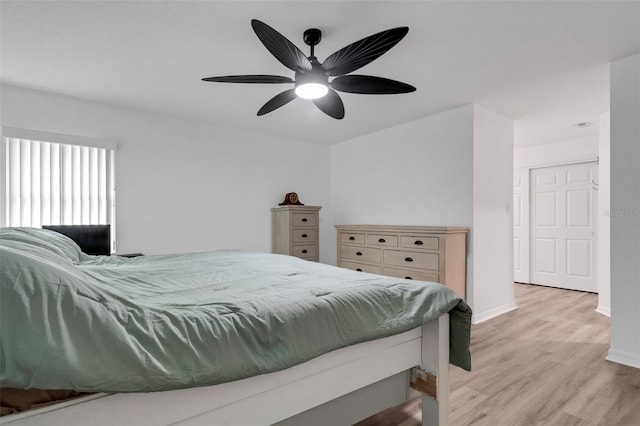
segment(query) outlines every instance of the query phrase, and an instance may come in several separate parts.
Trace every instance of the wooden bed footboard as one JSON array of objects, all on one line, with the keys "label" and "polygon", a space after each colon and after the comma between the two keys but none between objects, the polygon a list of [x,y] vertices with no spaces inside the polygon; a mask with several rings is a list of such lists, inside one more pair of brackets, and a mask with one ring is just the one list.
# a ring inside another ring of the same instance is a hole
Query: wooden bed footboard
[{"label": "wooden bed footboard", "polygon": [[[15,426],[40,425],[184,425],[255,425],[278,424],[282,426],[301,425],[352,424],[369,416],[406,400],[412,396],[410,370],[418,365],[429,386],[435,387],[435,392],[422,392],[423,426],[435,426],[448,424],[449,403],[448,363],[449,355],[449,315],[445,314],[421,327],[396,335],[343,348],[282,371],[218,385],[163,392],[116,394],[97,394],[62,404],[2,417],[0,423]],[[421,388],[416,380],[413,387]]]}]

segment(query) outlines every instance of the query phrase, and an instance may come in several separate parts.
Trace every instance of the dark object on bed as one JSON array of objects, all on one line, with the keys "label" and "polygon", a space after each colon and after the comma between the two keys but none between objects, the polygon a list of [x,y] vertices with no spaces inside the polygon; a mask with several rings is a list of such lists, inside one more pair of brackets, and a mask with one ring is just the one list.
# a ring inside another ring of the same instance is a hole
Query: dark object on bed
[{"label": "dark object on bed", "polygon": [[115,254],[120,257],[131,258],[144,256],[144,253],[139,252],[135,252],[135,253]]},{"label": "dark object on bed", "polygon": [[110,225],[44,225],[42,228],[60,233],[72,239],[80,248],[85,253],[91,255],[110,255]]},{"label": "dark object on bed", "polygon": [[0,416],[11,414],[21,411],[37,408],[69,400],[79,396],[87,395],[87,393],[83,393],[71,390],[53,390],[29,389],[2,388],[0,391]]}]

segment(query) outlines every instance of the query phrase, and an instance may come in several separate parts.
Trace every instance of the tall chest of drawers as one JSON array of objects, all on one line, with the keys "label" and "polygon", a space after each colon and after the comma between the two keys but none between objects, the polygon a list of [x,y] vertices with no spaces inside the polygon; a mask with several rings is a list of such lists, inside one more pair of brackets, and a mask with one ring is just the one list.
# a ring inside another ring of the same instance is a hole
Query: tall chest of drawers
[{"label": "tall chest of drawers", "polygon": [[319,210],[322,208],[318,206],[309,206],[288,205],[272,208],[272,251],[273,253],[290,255],[313,261],[319,261]]},{"label": "tall chest of drawers", "polygon": [[438,282],[452,289],[464,299],[466,298],[466,237],[469,229],[458,227],[396,226],[379,225],[337,225],[338,266],[354,270],[401,278]]}]

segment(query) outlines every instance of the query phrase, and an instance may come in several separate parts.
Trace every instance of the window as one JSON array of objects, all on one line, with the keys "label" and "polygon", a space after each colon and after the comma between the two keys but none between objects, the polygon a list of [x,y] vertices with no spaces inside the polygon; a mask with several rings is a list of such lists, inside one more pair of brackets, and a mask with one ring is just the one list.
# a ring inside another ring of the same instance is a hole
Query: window
[{"label": "window", "polygon": [[114,169],[115,143],[107,141],[19,129],[3,127],[3,143],[2,152],[5,157],[4,164],[6,169],[3,174],[2,195],[5,206],[1,223],[4,226],[15,226],[39,227],[47,225],[111,224],[112,248],[115,233],[114,222]]}]

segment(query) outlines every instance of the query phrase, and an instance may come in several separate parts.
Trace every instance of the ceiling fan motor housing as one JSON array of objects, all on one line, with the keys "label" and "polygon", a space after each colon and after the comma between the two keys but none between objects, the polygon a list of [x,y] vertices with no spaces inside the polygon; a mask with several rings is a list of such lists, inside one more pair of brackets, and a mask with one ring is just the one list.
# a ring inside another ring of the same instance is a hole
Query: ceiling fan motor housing
[{"label": "ceiling fan motor housing", "polygon": [[310,28],[312,29],[307,29],[303,34],[303,39],[306,45],[313,46],[318,45],[321,40],[322,36],[321,30],[320,30],[316,28]]}]

